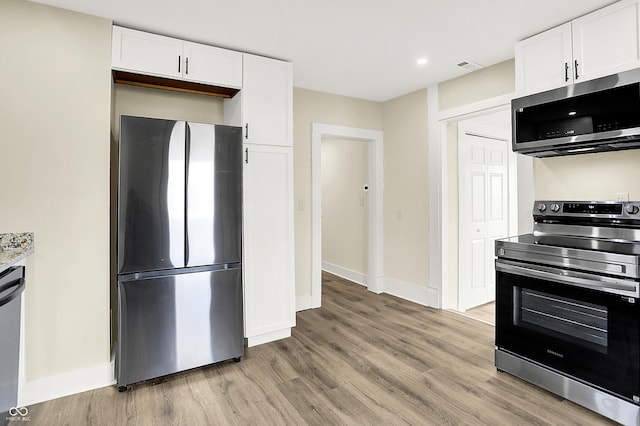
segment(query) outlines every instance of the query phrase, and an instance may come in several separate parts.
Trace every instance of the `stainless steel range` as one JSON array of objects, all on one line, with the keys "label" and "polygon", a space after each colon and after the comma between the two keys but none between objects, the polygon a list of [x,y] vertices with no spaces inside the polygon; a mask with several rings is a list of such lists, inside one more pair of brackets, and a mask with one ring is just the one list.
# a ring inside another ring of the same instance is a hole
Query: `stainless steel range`
[{"label": "stainless steel range", "polygon": [[535,384],[625,425],[640,425],[640,202],[537,201],[534,206],[534,234],[527,234],[496,241],[496,339],[495,364],[497,368]]}]

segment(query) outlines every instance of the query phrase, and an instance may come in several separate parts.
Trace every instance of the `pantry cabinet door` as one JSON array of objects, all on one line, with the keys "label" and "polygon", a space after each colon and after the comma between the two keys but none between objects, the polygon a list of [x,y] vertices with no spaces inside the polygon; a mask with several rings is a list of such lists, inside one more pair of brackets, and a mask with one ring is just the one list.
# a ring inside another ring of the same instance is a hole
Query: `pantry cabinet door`
[{"label": "pantry cabinet door", "polygon": [[244,175],[244,249],[245,335],[248,341],[248,347],[289,336],[295,321],[294,245],[293,234],[293,148],[276,146],[245,144]]},{"label": "pantry cabinet door", "polygon": [[245,142],[249,143],[282,146],[292,146],[292,69],[290,63],[254,55],[244,54],[243,72],[244,76],[242,94],[242,112],[245,130]]}]

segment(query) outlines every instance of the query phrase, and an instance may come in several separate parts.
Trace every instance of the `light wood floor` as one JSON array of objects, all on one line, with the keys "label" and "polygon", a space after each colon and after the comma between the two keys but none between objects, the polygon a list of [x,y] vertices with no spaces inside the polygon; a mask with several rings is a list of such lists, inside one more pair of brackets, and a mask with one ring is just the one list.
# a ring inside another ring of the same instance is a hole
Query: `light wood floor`
[{"label": "light wood floor", "polygon": [[495,302],[491,302],[467,310],[463,313],[470,317],[484,322],[491,325],[495,325]]},{"label": "light wood floor", "polygon": [[248,349],[241,363],[227,362],[175,375],[157,384],[146,383],[122,394],[112,386],[28,407],[32,425],[389,425],[590,425],[613,424],[598,415],[504,373],[498,373],[493,366],[494,327],[451,312],[434,310],[387,295],[374,295],[361,286],[327,275],[323,279],[323,308],[297,313],[297,324],[290,338]]}]

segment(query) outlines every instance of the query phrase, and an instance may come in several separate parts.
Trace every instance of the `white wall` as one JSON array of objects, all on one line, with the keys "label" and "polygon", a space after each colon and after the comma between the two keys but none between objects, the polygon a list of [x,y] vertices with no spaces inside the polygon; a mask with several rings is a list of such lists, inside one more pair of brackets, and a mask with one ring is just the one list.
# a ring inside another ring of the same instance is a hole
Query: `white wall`
[{"label": "white wall", "polygon": [[345,269],[359,276],[367,274],[368,238],[368,195],[363,188],[368,182],[368,143],[354,140],[324,139],[321,144],[322,204],[322,263],[332,269]]},{"label": "white wall", "polygon": [[111,87],[110,65],[111,45],[111,21],[20,0],[3,0],[0,5],[0,56],[4,59],[0,83],[0,127],[2,134],[0,145],[0,195],[3,207],[0,211],[0,232],[35,231],[35,253],[28,262],[27,287],[25,294],[25,345],[27,389],[33,395],[45,395],[48,391],[61,392],[61,388],[50,390],[47,378],[82,369],[104,372],[103,377],[85,377],[86,385],[107,383],[109,379],[109,150]]}]

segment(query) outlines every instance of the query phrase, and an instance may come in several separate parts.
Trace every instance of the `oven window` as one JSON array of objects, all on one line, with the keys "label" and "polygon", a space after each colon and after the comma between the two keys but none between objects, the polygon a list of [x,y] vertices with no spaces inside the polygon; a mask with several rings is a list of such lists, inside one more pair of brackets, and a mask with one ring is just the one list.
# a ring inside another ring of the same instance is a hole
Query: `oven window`
[{"label": "oven window", "polygon": [[524,288],[515,287],[514,298],[514,321],[515,325],[535,330],[552,336],[571,341],[577,344],[606,354],[608,345],[608,314],[607,307]]}]

